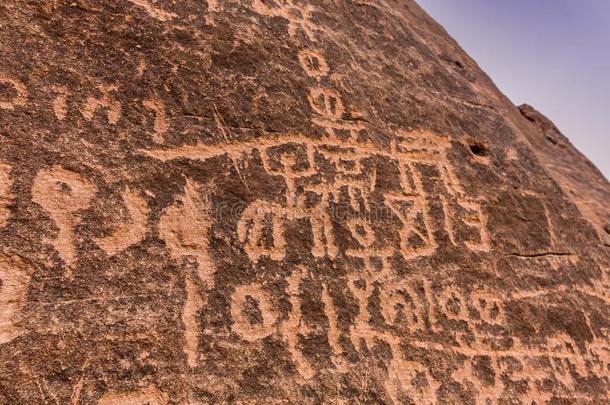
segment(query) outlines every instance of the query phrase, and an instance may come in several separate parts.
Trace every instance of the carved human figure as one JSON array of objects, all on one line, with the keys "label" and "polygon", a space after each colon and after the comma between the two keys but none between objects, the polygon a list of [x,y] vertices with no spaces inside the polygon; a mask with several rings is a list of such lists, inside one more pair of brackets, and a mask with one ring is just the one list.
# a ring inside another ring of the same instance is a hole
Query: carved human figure
[{"label": "carved human figure", "polygon": [[39,171],[34,181],[31,192],[33,202],[38,203],[55,223],[59,230],[56,237],[50,241],[66,264],[71,265],[76,259],[76,245],[74,228],[78,222],[78,211],[88,208],[97,189],[93,183],[80,174],[66,169],[60,166],[53,167]]}]

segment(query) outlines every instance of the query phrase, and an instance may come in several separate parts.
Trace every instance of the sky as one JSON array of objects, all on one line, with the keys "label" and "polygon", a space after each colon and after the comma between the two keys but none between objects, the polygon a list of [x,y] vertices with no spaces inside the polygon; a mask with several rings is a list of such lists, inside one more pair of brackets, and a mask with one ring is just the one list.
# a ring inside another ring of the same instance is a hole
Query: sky
[{"label": "sky", "polygon": [[610,0],[416,0],[435,20],[439,22],[492,79],[499,89],[517,105],[528,103],[551,119],[565,136],[602,171],[606,178],[610,180]]}]

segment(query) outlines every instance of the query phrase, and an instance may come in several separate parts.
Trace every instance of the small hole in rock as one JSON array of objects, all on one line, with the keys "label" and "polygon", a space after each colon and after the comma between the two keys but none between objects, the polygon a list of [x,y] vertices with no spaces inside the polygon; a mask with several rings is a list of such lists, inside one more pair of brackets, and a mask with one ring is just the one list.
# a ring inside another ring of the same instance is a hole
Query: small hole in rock
[{"label": "small hole in rock", "polygon": [[476,143],[474,143],[469,145],[469,147],[471,151],[474,155],[481,156],[486,156],[487,154],[487,149],[482,144]]}]

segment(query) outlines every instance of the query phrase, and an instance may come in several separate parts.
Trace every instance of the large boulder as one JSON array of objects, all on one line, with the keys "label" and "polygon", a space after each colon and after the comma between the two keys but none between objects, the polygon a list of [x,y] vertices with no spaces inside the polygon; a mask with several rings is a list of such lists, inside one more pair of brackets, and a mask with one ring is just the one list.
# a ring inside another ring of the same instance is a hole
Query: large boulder
[{"label": "large boulder", "polygon": [[540,115],[526,106],[519,111],[440,27],[411,0],[242,0],[4,0],[0,5],[0,404],[415,403],[606,403],[609,391],[610,341],[608,182]]}]

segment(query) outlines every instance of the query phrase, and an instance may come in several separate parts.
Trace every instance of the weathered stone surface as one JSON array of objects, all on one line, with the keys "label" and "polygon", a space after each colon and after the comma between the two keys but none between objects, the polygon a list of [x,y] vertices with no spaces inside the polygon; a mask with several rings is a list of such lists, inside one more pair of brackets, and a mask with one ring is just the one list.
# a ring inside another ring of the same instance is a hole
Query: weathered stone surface
[{"label": "weathered stone surface", "polygon": [[608,181],[594,165],[572,145],[570,141],[565,137],[549,119],[528,105],[523,105],[518,107],[523,116],[535,127],[536,131],[526,131],[525,133],[538,157],[549,173],[557,182],[572,201],[574,201],[584,217],[590,221],[602,242],[608,247],[610,246],[610,188]]},{"label": "weathered stone surface", "polygon": [[0,5],[0,404],[407,403],[604,403],[608,401],[610,356],[608,206],[609,185],[546,119],[527,107],[516,109],[447,34],[412,1],[188,0],[178,2],[145,0],[8,0]]}]

